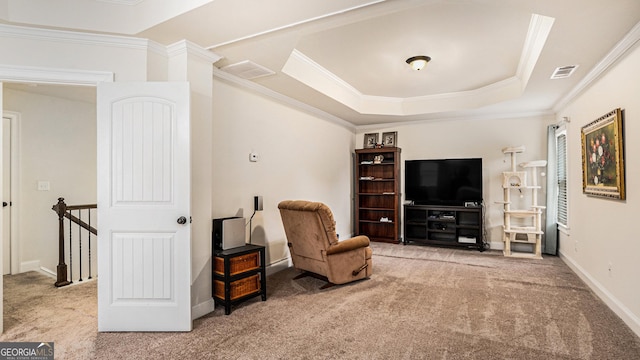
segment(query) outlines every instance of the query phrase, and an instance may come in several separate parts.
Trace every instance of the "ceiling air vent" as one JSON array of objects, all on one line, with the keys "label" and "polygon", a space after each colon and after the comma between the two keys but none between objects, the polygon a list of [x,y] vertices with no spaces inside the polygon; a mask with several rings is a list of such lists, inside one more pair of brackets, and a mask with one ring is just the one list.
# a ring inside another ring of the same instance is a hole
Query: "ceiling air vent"
[{"label": "ceiling air vent", "polygon": [[550,78],[552,79],[556,79],[567,78],[572,75],[573,72],[577,69],[578,65],[571,65],[569,66],[565,66],[556,68]]},{"label": "ceiling air vent", "polygon": [[228,65],[221,68],[224,71],[244,79],[250,80],[265,76],[272,75],[276,73],[269,69],[247,60],[236,63]]}]

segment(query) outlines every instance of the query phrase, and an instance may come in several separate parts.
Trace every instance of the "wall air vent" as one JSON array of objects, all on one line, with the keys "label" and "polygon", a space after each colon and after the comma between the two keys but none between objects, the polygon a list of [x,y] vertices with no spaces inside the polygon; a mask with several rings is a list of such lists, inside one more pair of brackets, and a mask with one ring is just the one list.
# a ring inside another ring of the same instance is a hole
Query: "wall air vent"
[{"label": "wall air vent", "polygon": [[565,66],[556,68],[550,78],[551,79],[558,79],[567,78],[572,75],[575,70],[577,69],[578,65],[571,65],[569,66]]},{"label": "wall air vent", "polygon": [[251,80],[261,77],[275,74],[275,72],[269,69],[247,60],[236,63],[228,65],[221,68],[224,71],[244,79]]}]

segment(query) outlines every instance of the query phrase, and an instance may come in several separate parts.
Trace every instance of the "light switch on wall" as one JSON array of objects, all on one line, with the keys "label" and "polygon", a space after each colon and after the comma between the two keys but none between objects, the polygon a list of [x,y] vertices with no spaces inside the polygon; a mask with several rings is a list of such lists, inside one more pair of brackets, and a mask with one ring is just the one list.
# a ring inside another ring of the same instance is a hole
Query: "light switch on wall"
[{"label": "light switch on wall", "polygon": [[37,186],[37,190],[40,191],[49,191],[50,189],[50,182],[48,181],[38,181]]}]

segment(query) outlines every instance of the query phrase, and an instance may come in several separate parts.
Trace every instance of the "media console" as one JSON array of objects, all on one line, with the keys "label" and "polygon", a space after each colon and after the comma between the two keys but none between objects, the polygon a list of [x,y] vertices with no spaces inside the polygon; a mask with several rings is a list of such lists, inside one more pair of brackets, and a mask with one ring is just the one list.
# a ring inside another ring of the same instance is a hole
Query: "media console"
[{"label": "media console", "polygon": [[404,244],[413,243],[429,245],[449,246],[469,248],[474,248],[484,252],[483,229],[483,206],[448,206],[426,205],[404,205]]}]

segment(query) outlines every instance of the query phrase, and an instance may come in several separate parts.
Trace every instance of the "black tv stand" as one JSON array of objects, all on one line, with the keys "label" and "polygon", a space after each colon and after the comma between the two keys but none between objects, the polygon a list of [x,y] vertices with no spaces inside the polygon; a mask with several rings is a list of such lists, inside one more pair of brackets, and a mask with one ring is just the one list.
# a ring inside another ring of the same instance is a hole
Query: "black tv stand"
[{"label": "black tv stand", "polygon": [[424,245],[449,246],[463,248],[470,248],[485,251],[483,235],[483,206],[451,206],[429,205],[404,205],[404,244],[413,243]]}]

